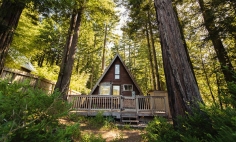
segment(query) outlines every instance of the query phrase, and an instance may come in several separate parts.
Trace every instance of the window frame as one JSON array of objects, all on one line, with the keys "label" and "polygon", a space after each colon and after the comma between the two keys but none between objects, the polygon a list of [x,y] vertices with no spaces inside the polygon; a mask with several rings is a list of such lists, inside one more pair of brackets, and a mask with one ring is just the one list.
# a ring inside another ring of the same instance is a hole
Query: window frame
[{"label": "window frame", "polygon": [[[120,64],[115,64],[114,78],[115,79],[120,79]],[[116,67],[118,67],[118,71],[117,68]]]},{"label": "window frame", "polygon": [[[101,83],[99,86],[99,95],[111,95],[111,84],[109,83]],[[109,87],[109,94],[101,94],[101,91],[102,87]]]},{"label": "window frame", "polygon": [[119,85],[112,85],[112,95],[114,95],[114,86],[115,87],[119,87],[119,90],[118,95],[116,95],[114,96],[119,96],[121,93],[121,86]]},{"label": "window frame", "polygon": [[[129,91],[133,91],[133,84],[125,84],[121,85],[123,86],[123,91]],[[126,90],[125,87],[126,86],[132,86],[131,90]]]}]

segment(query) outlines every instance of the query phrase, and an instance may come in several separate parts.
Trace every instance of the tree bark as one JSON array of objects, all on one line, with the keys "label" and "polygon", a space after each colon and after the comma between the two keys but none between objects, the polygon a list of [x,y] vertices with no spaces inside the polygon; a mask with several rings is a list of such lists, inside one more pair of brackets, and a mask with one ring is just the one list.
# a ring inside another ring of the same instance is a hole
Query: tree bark
[{"label": "tree bark", "polygon": [[175,119],[180,115],[185,117],[186,113],[191,114],[195,109],[200,110],[198,102],[203,102],[201,97],[199,91],[197,84],[195,80],[193,72],[188,62],[188,58],[183,43],[180,31],[178,24],[177,18],[173,9],[171,0],[155,0],[154,3],[155,3],[156,13],[161,42],[163,61],[166,80],[170,107],[173,120],[175,126],[178,125],[178,121]]},{"label": "tree bark", "polygon": [[17,2],[8,0],[3,0],[0,9],[0,74],[2,73],[4,66],[5,58],[7,54],[10,47],[10,45],[12,41],[15,30],[16,29],[22,12],[25,7],[25,3],[21,2]]},{"label": "tree bark", "polygon": [[81,8],[77,10],[73,10],[73,13],[71,18],[67,41],[65,47],[64,47],[62,63],[61,62],[60,71],[58,77],[57,83],[56,84],[55,89],[58,89],[61,93],[64,100],[67,100],[67,93],[69,89],[70,80],[72,73],[73,66],[74,62],[77,45],[78,40],[79,30],[81,22],[82,16],[83,8]]},{"label": "tree bark", "polygon": [[173,5],[173,9],[177,17],[177,20],[180,31],[181,36],[185,50],[188,60],[190,66],[194,75],[194,77],[197,85],[197,80],[195,75],[193,67],[189,54],[187,45],[184,34],[183,27],[180,21],[180,18],[179,18],[177,10],[176,5]]}]

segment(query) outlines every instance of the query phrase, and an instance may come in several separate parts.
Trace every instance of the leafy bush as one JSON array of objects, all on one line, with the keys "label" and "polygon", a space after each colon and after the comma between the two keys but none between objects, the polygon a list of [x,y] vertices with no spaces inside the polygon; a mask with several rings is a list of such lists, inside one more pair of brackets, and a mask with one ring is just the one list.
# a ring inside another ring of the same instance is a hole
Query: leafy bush
[{"label": "leafy bush", "polygon": [[37,89],[31,88],[29,84],[25,82],[20,84],[16,83],[8,84],[7,81],[0,80],[0,125],[1,123],[0,132],[0,141],[72,141],[73,137],[72,136],[80,136],[79,125],[77,124],[70,126],[66,126],[59,123],[59,118],[67,115],[70,105],[62,100],[59,93],[55,93],[48,95],[42,91]]},{"label": "leafy bush", "polygon": [[148,141],[153,142],[167,142],[180,141],[180,137],[178,132],[174,130],[174,128],[172,124],[168,123],[166,119],[164,118],[159,117],[155,117],[153,121],[149,122],[148,125],[145,130],[146,130],[146,133],[143,134],[143,138]]},{"label": "leafy bush", "polygon": [[206,107],[200,112],[196,112],[191,115],[187,115],[187,117],[178,117],[178,123],[179,125],[174,128],[172,124],[168,123],[164,118],[156,118],[148,124],[146,128],[146,132],[143,136],[145,140],[149,141],[166,142],[177,141],[190,142],[188,141],[195,142],[203,141],[206,142],[220,142],[225,141],[230,142],[234,142],[236,138],[236,111],[234,108],[228,107],[222,110],[218,107],[214,107],[206,108]]},{"label": "leafy bush", "polygon": [[103,115],[103,111],[99,111],[95,117],[91,117],[88,122],[90,126],[95,127],[93,128],[99,127],[108,128],[106,129],[111,129],[116,128],[115,124],[112,122],[114,122],[114,118],[113,117],[109,117],[108,115],[108,117],[104,117]]}]

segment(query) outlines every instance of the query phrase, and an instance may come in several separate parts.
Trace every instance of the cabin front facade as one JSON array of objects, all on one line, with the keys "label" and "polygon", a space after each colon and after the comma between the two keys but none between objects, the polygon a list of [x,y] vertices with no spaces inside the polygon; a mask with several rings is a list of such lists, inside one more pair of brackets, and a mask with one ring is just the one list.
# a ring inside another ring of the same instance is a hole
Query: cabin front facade
[{"label": "cabin front facade", "polygon": [[92,116],[98,115],[96,114],[102,111],[104,116],[112,116],[119,119],[123,122],[139,122],[139,120],[145,116],[164,116],[168,117],[169,113],[166,107],[167,102],[168,103],[167,97],[162,95],[160,96],[144,96],[136,82],[127,68],[119,55],[117,54],[102,75],[93,88],[89,95],[69,95],[67,100],[73,104],[72,108],[74,112],[78,113],[79,115]]},{"label": "cabin front facade", "polygon": [[127,68],[124,64],[120,56],[117,54],[111,63],[104,72],[103,74],[98,81],[91,92],[90,91],[90,95],[113,95],[118,96],[120,95],[130,97],[135,97],[135,95],[142,95],[142,93],[134,79],[131,74]]}]

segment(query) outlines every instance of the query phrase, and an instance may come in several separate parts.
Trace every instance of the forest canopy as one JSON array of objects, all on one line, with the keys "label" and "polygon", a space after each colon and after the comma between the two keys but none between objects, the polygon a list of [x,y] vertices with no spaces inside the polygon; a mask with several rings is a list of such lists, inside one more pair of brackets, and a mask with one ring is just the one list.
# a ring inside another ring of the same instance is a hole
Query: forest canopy
[{"label": "forest canopy", "polygon": [[[73,14],[73,9],[83,8],[81,15],[81,20],[76,48],[74,55],[74,61],[70,84],[70,88],[83,93],[88,94],[100,76],[105,67],[108,65],[116,53],[119,53],[128,67],[134,77],[137,81],[144,94],[151,90],[167,90],[162,56],[162,52],[154,2],[147,0],[132,1],[132,0],[115,1],[107,0],[96,1],[96,0],[82,2],[76,1],[34,1],[12,1],[12,5],[21,4],[19,8],[23,12],[18,14],[20,14],[19,21],[15,26],[14,37],[7,42],[11,43],[7,50],[3,50],[3,45],[1,45],[1,58],[5,56],[5,52],[9,50],[9,54],[7,54],[5,66],[12,68],[19,68],[19,63],[14,62],[14,58],[10,53],[13,51],[17,51],[28,59],[36,68],[35,74],[56,82],[63,57],[63,50],[67,41],[71,15]],[[187,50],[189,57],[189,62],[194,72],[201,96],[206,104],[219,104],[223,107],[227,100],[234,97],[235,95],[230,88],[235,81],[235,52],[236,40],[235,2],[231,0],[220,1],[216,0],[205,1],[201,0],[193,1],[179,1],[177,0],[172,2],[173,8],[176,13],[184,44]],[[1,15],[4,15],[4,8],[8,0],[1,0]],[[233,95],[227,95],[229,91]],[[123,31],[118,34],[117,30]],[[5,23],[1,23],[2,28]]]}]

